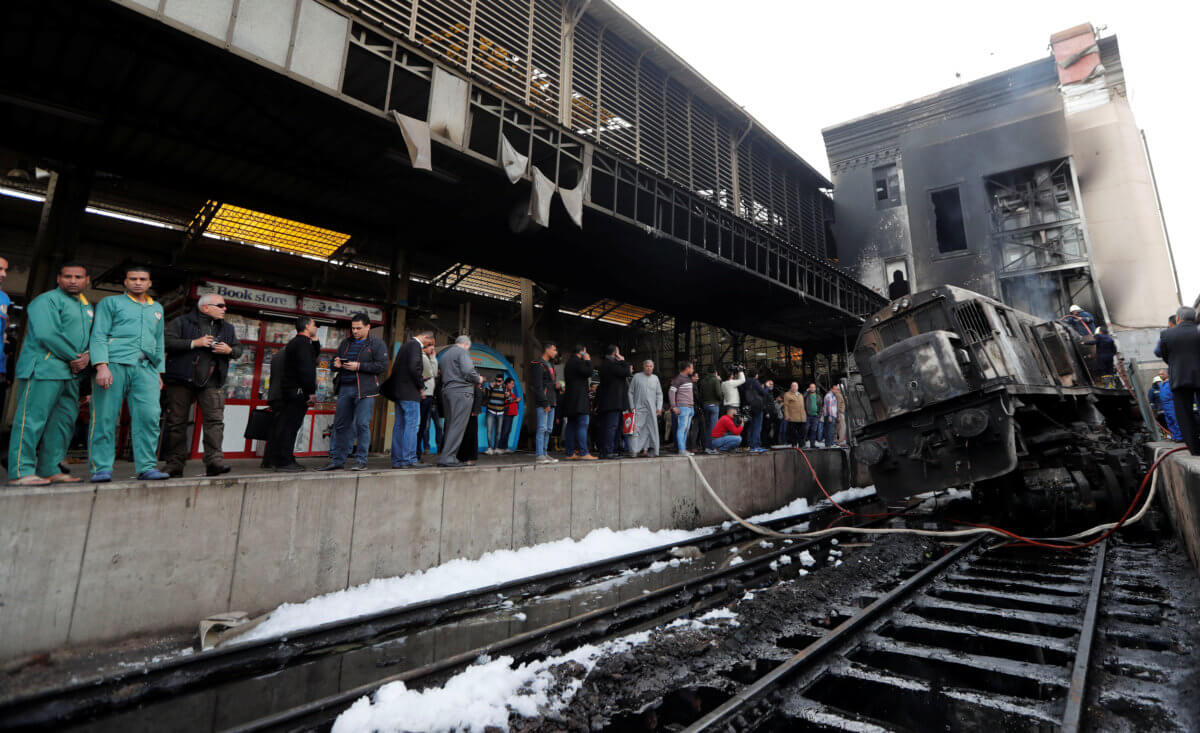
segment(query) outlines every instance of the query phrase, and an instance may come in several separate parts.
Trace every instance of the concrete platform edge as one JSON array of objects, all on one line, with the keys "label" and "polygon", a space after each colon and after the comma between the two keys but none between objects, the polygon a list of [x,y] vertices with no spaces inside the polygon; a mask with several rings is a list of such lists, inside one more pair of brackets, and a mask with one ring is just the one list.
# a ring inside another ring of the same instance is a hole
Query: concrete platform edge
[{"label": "concrete platform edge", "polygon": [[[215,479],[182,479],[155,486],[137,482],[0,490],[0,603],[5,619],[0,626],[0,661],[49,649],[190,629],[205,615],[231,610],[260,614],[277,606],[384,577],[426,568],[458,557],[475,558],[488,551],[583,535],[596,527],[694,528],[724,520],[683,457],[666,456],[586,465],[517,466],[279,476],[271,474]],[[769,454],[704,457],[697,463],[724,502],[744,517],[804,498],[820,496],[807,466],[793,450]],[[846,466],[841,450],[807,452],[829,491],[847,486]]]}]

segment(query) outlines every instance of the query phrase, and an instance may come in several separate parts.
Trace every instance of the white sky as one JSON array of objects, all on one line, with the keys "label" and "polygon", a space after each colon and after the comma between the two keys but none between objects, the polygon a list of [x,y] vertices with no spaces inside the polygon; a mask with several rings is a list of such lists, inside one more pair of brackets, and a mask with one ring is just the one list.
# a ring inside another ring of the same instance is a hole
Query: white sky
[{"label": "white sky", "polygon": [[618,5],[825,175],[830,174],[820,129],[1045,56],[1051,34],[1084,22],[1107,27],[1101,35],[1117,35],[1133,114],[1148,138],[1185,304],[1191,304],[1200,292],[1200,224],[1195,219],[1200,180],[1197,138],[1200,133],[1196,37],[1200,32],[1200,4],[1193,2],[1007,0],[1003,2],[862,2],[799,0],[613,0]]}]

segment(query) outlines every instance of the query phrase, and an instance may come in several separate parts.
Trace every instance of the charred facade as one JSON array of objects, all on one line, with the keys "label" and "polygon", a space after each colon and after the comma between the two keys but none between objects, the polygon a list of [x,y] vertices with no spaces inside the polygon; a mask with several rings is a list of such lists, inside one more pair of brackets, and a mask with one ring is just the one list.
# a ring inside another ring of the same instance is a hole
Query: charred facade
[{"label": "charred facade", "polygon": [[1077,303],[1119,336],[1123,353],[1150,361],[1159,329],[1181,300],[1145,143],[1128,101],[1117,37],[1101,37],[1087,24],[1053,35],[1050,53],[1039,60],[825,129],[823,133],[835,188],[835,231],[839,263],[885,296],[897,272],[913,292],[946,283],[970,289],[1042,318],[1054,318]]},{"label": "charred facade", "polygon": [[1134,402],[1126,390],[1103,386],[1092,376],[1097,374],[1094,347],[1060,322],[1042,320],[992,299],[957,287],[942,286],[901,298],[869,318],[857,341],[854,354],[862,379],[852,392],[865,419],[856,427],[858,460],[868,465],[879,495],[892,499],[950,487],[973,488],[978,499],[994,508],[1025,519],[1038,517],[1040,525],[1123,508],[1139,467],[1135,446],[1141,435]]}]

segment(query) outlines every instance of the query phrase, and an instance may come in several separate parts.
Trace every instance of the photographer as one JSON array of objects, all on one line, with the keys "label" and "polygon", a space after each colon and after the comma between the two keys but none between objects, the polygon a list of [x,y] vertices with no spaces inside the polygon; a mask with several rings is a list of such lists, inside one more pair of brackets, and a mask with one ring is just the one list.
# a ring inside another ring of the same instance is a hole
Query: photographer
[{"label": "photographer", "polygon": [[745,382],[744,368],[740,365],[735,364],[730,367],[728,380],[721,384],[723,403],[725,408],[733,407],[738,409],[741,405],[740,394],[739,389]]},{"label": "photographer", "polygon": [[712,431],[712,443],[715,450],[725,452],[735,450],[741,443],[741,434],[743,430],[743,422],[738,412],[738,407],[726,407],[726,414],[719,419]]},{"label": "photographer", "polygon": [[209,293],[200,297],[196,308],[168,323],[164,336],[166,359],[163,396],[165,411],[166,435],[164,450],[166,463],[165,472],[173,477],[181,476],[189,454],[187,431],[191,406],[197,404],[203,417],[203,457],[208,477],[229,472],[230,466],[224,462],[222,448],[224,421],[225,391],[224,387],[230,361],[235,361],[242,355],[243,349],[232,325],[225,320],[226,304],[221,295]]}]

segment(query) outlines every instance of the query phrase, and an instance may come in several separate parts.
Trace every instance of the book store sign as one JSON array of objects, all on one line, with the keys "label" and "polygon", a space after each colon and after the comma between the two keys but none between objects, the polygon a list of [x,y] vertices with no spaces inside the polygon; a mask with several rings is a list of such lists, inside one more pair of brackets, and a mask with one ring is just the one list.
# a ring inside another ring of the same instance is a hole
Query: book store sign
[{"label": "book store sign", "polygon": [[298,297],[293,294],[271,290],[263,290],[245,286],[208,281],[198,285],[196,290],[197,295],[214,294],[222,296],[226,301],[235,303],[294,311],[298,309]]}]

